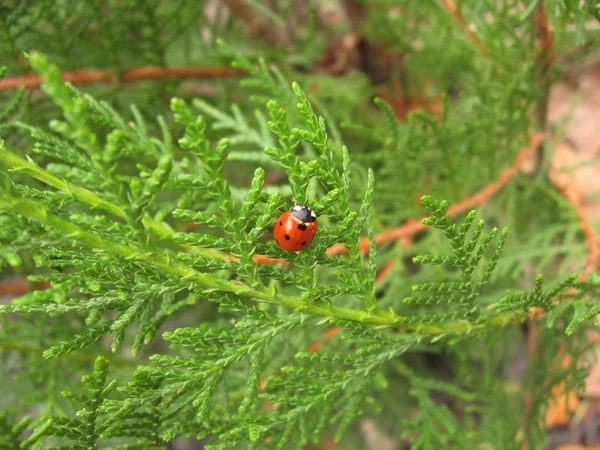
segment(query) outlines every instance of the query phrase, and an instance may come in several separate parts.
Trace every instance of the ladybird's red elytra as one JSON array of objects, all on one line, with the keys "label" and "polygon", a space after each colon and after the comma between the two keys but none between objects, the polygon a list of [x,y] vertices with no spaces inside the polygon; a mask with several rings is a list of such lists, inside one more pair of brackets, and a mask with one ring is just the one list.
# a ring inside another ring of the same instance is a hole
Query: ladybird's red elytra
[{"label": "ladybird's red elytra", "polygon": [[316,213],[307,205],[293,207],[288,211],[281,215],[275,224],[273,231],[274,237],[280,247],[287,251],[296,252],[307,248],[312,241],[316,233],[318,226]]}]

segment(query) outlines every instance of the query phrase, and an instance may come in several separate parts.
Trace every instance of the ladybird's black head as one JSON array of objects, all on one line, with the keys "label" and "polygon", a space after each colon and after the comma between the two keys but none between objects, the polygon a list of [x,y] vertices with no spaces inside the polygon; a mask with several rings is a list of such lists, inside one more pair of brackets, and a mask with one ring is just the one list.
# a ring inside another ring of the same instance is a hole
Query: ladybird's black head
[{"label": "ladybird's black head", "polygon": [[295,206],[290,209],[290,213],[297,218],[303,222],[316,222],[317,218],[315,212],[307,205],[300,206]]}]

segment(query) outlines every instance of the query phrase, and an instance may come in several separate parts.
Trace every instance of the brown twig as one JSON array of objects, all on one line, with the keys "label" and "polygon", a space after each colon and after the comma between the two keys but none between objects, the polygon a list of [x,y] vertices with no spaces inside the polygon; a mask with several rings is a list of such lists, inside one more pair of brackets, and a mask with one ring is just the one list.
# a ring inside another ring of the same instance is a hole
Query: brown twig
[{"label": "brown twig", "polygon": [[[541,92],[542,98],[536,112],[535,118],[537,126],[543,133],[547,128],[549,97],[551,82],[549,72],[553,63],[553,42],[554,38],[550,26],[543,1],[539,1],[536,6],[534,19],[535,31],[535,39],[539,49],[539,54],[537,58],[538,74],[538,80],[542,87]],[[532,320],[527,334],[528,346],[528,356],[531,361],[537,352],[537,340],[540,324]],[[523,429],[527,429],[531,419],[531,411],[533,406],[532,393],[527,391],[525,398]],[[555,424],[566,417],[566,411],[557,413],[555,408],[551,407],[547,410],[546,419],[549,428],[553,425],[551,421]],[[535,149],[535,161],[537,170],[542,166],[544,155],[543,143],[541,142]],[[538,317],[542,312],[537,308],[531,308],[531,318]],[[556,406],[561,402],[558,396],[561,392],[553,390]],[[521,450],[528,450],[528,444],[525,440]],[[559,354],[558,358],[563,359]]]},{"label": "brown twig", "polygon": [[376,274],[375,279],[375,283],[379,282],[385,278],[391,271],[395,265],[396,261],[395,259],[389,259],[381,270]]},{"label": "brown twig", "polygon": [[26,279],[22,278],[10,278],[6,279],[0,280],[0,296],[7,296],[11,297],[16,296],[23,295],[28,292],[29,287],[29,283]]},{"label": "brown twig", "polygon": [[[120,76],[109,70],[81,70],[70,72],[66,71],[61,73],[61,76],[64,81],[79,85],[103,82],[108,83],[128,82],[147,79],[188,78],[200,78],[233,77],[246,75],[248,73],[238,69],[223,67],[175,67],[171,68],[149,67],[142,67],[130,70],[124,73]],[[0,81],[0,91],[4,90],[15,89],[23,85],[29,89],[38,89],[43,82],[42,77],[32,74],[18,77],[6,78]]]},{"label": "brown twig", "polygon": [[[542,87],[542,100],[536,112],[536,121],[538,128],[544,132],[547,126],[549,98],[550,89],[552,82],[549,73],[554,60],[553,51],[553,45],[554,37],[552,32],[550,26],[543,1],[538,1],[535,11],[535,37],[539,50],[539,54],[537,58],[537,65],[539,69],[538,80]],[[540,168],[544,157],[543,147],[541,144],[536,150],[536,166]]]},{"label": "brown twig", "polygon": [[[533,153],[533,149],[537,147],[544,137],[543,133],[535,133],[531,139],[530,145],[519,153],[513,165],[505,169],[500,175],[497,180],[491,183],[476,193],[468,197],[459,203],[448,208],[448,213],[451,217],[468,211],[472,208],[485,202],[505,186],[520,169],[523,164]],[[412,220],[401,226],[388,232],[380,234],[375,237],[376,244],[381,244],[412,236],[428,227],[421,222]],[[342,245],[336,245],[328,249],[328,254],[344,254],[348,251],[346,247]],[[361,243],[361,251],[366,254],[369,249],[369,242],[368,238],[364,238]]]},{"label": "brown twig", "polygon": [[8,278],[0,280],[0,297],[5,295],[11,297],[20,296],[26,294],[30,289],[37,290],[42,290],[47,289],[51,287],[50,283],[46,281],[42,282],[30,283],[27,279],[23,278]]},{"label": "brown twig", "polygon": [[479,49],[484,56],[488,56],[488,52],[487,48],[475,33],[469,26],[453,0],[440,0],[443,5],[467,33],[468,36],[471,40]]},{"label": "brown twig", "polygon": [[551,30],[544,4],[544,2],[537,2],[535,13],[535,36],[537,44],[541,52],[540,56],[548,69],[552,64],[554,60],[553,49],[554,36]]}]

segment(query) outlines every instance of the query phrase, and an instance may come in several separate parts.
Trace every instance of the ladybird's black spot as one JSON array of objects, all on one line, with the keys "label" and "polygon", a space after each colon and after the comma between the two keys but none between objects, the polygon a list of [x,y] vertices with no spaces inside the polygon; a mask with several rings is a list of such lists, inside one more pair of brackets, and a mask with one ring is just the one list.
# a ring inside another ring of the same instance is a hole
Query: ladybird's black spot
[{"label": "ladybird's black spot", "polygon": [[281,222],[280,220],[279,225],[282,226],[282,221]]},{"label": "ladybird's black spot", "polygon": [[290,240],[290,236],[286,234],[285,236],[284,236],[286,240]]},{"label": "ladybird's black spot", "polygon": [[307,244],[307,241],[305,240],[301,242],[301,245],[304,246]]},{"label": "ladybird's black spot", "polygon": [[298,225],[298,229],[299,229],[303,231],[307,229],[307,225],[305,223],[301,223]]}]

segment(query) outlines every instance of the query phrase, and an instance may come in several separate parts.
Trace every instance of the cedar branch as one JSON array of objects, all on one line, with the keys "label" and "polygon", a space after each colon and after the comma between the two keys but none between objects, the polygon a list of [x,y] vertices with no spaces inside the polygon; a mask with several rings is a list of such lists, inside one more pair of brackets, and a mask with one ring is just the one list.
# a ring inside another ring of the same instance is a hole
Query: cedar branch
[{"label": "cedar branch", "polygon": [[[505,169],[500,175],[497,180],[489,184],[476,193],[466,198],[459,203],[448,208],[448,214],[452,217],[468,211],[474,207],[482,204],[494,195],[507,184],[519,171],[524,163],[533,153],[535,148],[539,146],[544,138],[544,134],[540,132],[536,132],[531,138],[530,145],[519,153],[513,165]],[[375,236],[375,241],[377,245],[408,238],[428,228],[429,227],[421,222],[425,217],[418,221],[412,219],[395,229],[379,234]],[[253,259],[256,263],[265,264],[286,263],[285,259],[273,258],[263,255],[255,255]],[[329,255],[339,255],[348,253],[347,247],[342,244],[336,244],[328,249],[326,253]],[[370,245],[368,238],[363,238],[360,245],[360,251],[364,254],[368,254]]]},{"label": "cedar branch", "polygon": [[421,335],[442,335],[467,333],[492,327],[502,327],[523,321],[527,316],[513,313],[491,316],[484,321],[472,322],[468,320],[459,320],[434,324],[413,323],[405,321],[405,317],[399,316],[392,312],[373,312],[348,308],[331,304],[319,304],[313,299],[298,298],[283,294],[265,286],[250,286],[242,282],[220,279],[172,260],[169,255],[162,252],[145,252],[137,248],[107,239],[74,224],[52,213],[38,203],[20,197],[2,196],[0,200],[0,209],[10,210],[30,220],[51,228],[64,235],[74,243],[90,248],[153,267],[165,273],[177,277],[190,283],[190,289],[199,289],[203,291],[217,291],[226,292],[243,297],[256,302],[277,304],[306,314],[328,318],[336,318],[387,327],[392,327],[412,332],[417,332]]},{"label": "cedar branch", "polygon": [[[530,140],[530,145],[519,153],[513,165],[503,171],[499,177],[495,182],[491,183],[475,194],[465,199],[459,203],[448,208],[448,215],[453,216],[465,212],[473,207],[483,203],[506,185],[519,170],[523,164],[532,154],[535,148],[544,140],[544,133],[535,133]],[[391,240],[402,239],[406,249],[411,243],[411,237],[415,234],[427,228],[422,222],[410,221],[394,230],[375,237],[376,243],[383,243]],[[377,282],[382,280],[391,270],[395,263],[394,259],[388,261],[384,267],[377,274],[375,280]],[[324,337],[328,339],[334,336],[340,331],[339,327],[331,327],[323,333]],[[345,253],[348,249],[344,246],[335,246],[330,248],[328,253],[333,254]],[[322,345],[323,341],[317,341],[309,347],[309,352],[318,352]],[[369,241],[367,239],[361,243],[361,251],[369,251]],[[271,258],[268,259],[272,261],[277,261]],[[265,263],[268,261],[261,261]]]}]

